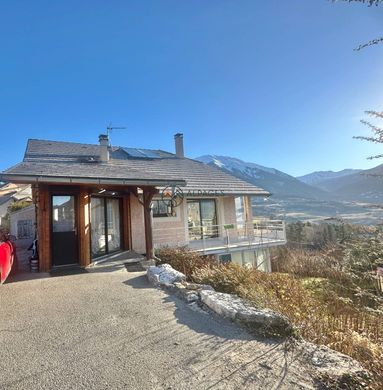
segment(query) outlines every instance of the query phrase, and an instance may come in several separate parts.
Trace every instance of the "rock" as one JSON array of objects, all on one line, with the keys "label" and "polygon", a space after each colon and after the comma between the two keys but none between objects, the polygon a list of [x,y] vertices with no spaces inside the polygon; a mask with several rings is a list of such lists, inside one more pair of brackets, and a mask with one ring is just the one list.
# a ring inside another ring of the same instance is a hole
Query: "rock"
[{"label": "rock", "polygon": [[159,266],[150,266],[147,271],[147,277],[150,283],[155,285],[159,285],[170,286],[177,282],[185,281],[186,276],[180,272],[175,270],[168,264],[164,264]]},{"label": "rock", "polygon": [[275,336],[279,337],[292,335],[293,329],[287,318],[280,314],[267,309],[260,309],[248,304],[245,300],[233,295],[207,290],[202,290],[200,293],[201,301],[211,309],[218,314],[228,318],[246,327],[249,331],[266,336]]},{"label": "rock", "polygon": [[231,320],[235,320],[236,315],[238,311],[241,301],[238,297],[229,294],[221,293],[209,290],[201,290],[200,293],[201,301],[212,310],[218,314],[231,319]]},{"label": "rock", "polygon": [[199,299],[199,295],[196,293],[195,292],[186,290],[182,295],[181,293],[181,298],[185,300],[188,303],[193,303],[198,301]]},{"label": "rock", "polygon": [[199,290],[201,289],[201,285],[194,283],[184,282],[183,284],[186,289],[191,290]]},{"label": "rock", "polygon": [[361,364],[349,356],[333,350],[323,345],[319,346],[306,341],[300,341],[298,347],[301,351],[301,359],[310,364],[315,368],[315,376],[324,384],[328,386],[328,388],[345,389],[356,389],[354,390],[369,388],[365,384],[370,382],[372,378],[371,374],[367,370],[363,368]]},{"label": "rock", "polygon": [[247,307],[237,312],[236,318],[235,318],[237,322],[242,324],[251,330],[264,335],[275,336],[280,337],[289,336],[293,334],[293,328],[290,323],[288,319],[284,316],[271,310],[267,309],[260,309],[253,307]]},{"label": "rock", "polygon": [[183,282],[185,283],[174,283],[170,288],[173,293],[188,303],[192,303],[198,301],[199,297],[198,293],[194,290],[192,290],[188,289],[186,285],[184,285],[188,283]]},{"label": "rock", "polygon": [[215,291],[213,287],[209,285],[204,284],[200,284],[202,285],[199,285],[199,290],[206,291]]},{"label": "rock", "polygon": [[303,351],[303,356],[312,364],[323,373],[332,374],[334,370],[340,375],[347,373],[355,373],[364,371],[364,370],[360,363],[359,363],[349,356],[333,350],[325,346],[321,345],[319,346],[312,343],[305,341],[303,341],[299,344]]}]

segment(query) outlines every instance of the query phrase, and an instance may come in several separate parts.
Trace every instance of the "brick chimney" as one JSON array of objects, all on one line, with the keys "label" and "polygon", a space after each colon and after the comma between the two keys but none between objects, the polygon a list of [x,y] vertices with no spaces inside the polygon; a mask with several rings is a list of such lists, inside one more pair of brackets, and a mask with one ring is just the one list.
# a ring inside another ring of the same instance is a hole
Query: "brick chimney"
[{"label": "brick chimney", "polygon": [[175,148],[176,156],[180,158],[184,158],[184,150],[183,139],[183,135],[182,133],[178,133],[174,135],[175,143]]},{"label": "brick chimney", "polygon": [[108,135],[102,134],[100,136],[99,134],[100,153],[100,161],[105,163],[109,161],[109,140]]}]

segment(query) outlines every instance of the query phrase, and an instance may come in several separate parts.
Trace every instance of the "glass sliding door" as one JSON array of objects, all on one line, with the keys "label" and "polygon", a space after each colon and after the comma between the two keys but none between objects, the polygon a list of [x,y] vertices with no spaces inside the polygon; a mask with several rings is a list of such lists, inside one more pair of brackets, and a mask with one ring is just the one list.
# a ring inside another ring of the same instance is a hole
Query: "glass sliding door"
[{"label": "glass sliding door", "polygon": [[188,201],[187,205],[188,207],[188,217],[189,239],[192,240],[197,240],[201,239],[202,235],[201,217],[200,210],[200,205],[198,201]]},{"label": "glass sliding door", "polygon": [[194,200],[188,201],[188,215],[189,237],[190,240],[198,240],[204,238],[213,238],[218,236],[217,218],[216,211],[216,203],[214,199],[203,199],[199,200]]},{"label": "glass sliding door", "polygon": [[91,248],[92,258],[102,255],[106,253],[105,225],[105,207],[103,198],[91,197],[91,211],[90,215],[91,223]]},{"label": "glass sliding door", "polygon": [[121,238],[120,225],[121,227],[120,218],[120,203],[119,199],[108,198],[110,199],[106,199],[107,219],[107,238],[108,236],[107,242],[108,252],[116,251],[121,249]]},{"label": "glass sliding door", "polygon": [[120,211],[120,200],[115,198],[93,197],[91,199],[90,213],[91,223],[91,247],[92,259],[121,249],[121,234]]}]

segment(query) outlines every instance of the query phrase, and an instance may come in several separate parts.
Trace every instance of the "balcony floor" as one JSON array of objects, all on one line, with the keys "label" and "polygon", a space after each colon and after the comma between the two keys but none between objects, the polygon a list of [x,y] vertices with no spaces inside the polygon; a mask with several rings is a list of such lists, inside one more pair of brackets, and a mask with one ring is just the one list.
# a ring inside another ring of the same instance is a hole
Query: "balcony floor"
[{"label": "balcony floor", "polygon": [[222,238],[216,238],[201,240],[190,240],[187,246],[191,249],[204,254],[217,254],[240,251],[245,250],[250,250],[260,248],[283,245],[287,243],[284,239],[276,238],[264,238],[254,237],[254,239],[249,242],[248,240],[232,242],[228,244],[224,242]]}]

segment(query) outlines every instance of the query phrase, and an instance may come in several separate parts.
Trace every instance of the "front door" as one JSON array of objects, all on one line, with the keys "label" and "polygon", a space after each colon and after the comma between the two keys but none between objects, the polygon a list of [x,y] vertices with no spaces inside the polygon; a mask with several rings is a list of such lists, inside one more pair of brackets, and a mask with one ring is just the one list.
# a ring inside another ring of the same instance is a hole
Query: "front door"
[{"label": "front door", "polygon": [[74,195],[52,195],[52,260],[53,266],[58,266],[78,264],[78,257],[76,209],[76,199]]}]

